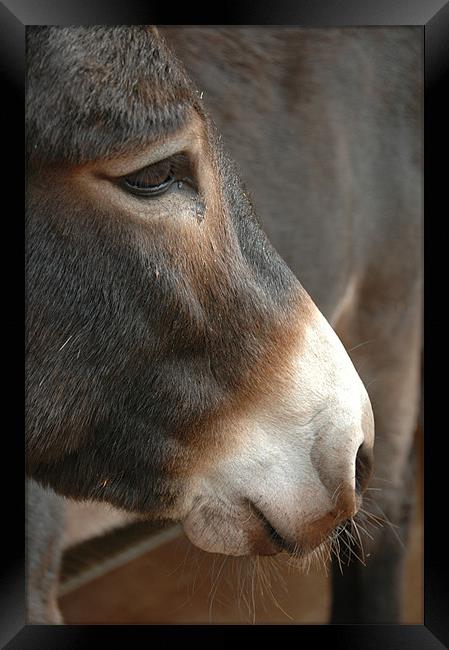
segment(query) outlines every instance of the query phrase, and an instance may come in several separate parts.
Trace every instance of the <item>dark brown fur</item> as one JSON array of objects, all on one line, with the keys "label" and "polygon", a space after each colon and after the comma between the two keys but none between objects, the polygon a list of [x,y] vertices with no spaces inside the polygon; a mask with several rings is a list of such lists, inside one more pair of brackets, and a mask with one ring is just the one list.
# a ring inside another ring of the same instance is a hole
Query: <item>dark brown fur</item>
[{"label": "dark brown fur", "polygon": [[[69,497],[104,499],[118,506],[159,516],[183,494],[186,476],[215,449],[226,448],[222,422],[241,411],[246,403],[264,394],[300,336],[300,324],[307,321],[307,295],[264,237],[230,161],[222,151],[213,128],[196,101],[196,94],[153,31],[141,28],[69,30],[35,28],[29,34],[28,134],[31,155],[28,173],[27,268],[27,466],[29,475]],[[205,215],[201,227],[206,234],[201,240],[168,220],[164,223],[131,222],[125,212],[112,214],[74,184],[74,172],[89,160],[160,138],[162,129],[175,130],[186,124],[189,106],[203,120],[204,153],[214,178],[213,190],[204,191]],[[136,86],[143,104],[133,104]],[[119,97],[112,108],[110,92]],[[138,61],[146,47],[145,65]],[[151,117],[143,129],[145,114]],[[43,79],[38,73],[45,66]]]}]

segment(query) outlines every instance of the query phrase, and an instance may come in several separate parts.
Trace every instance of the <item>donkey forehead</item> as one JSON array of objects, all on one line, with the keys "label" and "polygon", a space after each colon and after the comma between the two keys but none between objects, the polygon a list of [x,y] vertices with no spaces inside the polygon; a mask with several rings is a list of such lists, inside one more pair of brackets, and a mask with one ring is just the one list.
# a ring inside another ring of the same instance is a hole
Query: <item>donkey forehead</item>
[{"label": "donkey forehead", "polygon": [[29,27],[27,31],[27,142],[29,156],[52,161],[65,161],[72,164],[113,156],[133,147],[141,147],[179,129],[185,124],[192,105],[201,113],[193,86],[154,28],[142,26],[106,26],[62,28],[63,27]]}]

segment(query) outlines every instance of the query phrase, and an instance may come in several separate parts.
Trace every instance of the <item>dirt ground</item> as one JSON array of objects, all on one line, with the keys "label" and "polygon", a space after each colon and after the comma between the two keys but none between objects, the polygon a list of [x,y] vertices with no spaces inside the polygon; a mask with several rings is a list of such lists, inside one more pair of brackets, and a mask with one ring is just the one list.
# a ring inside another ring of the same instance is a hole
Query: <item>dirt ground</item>
[{"label": "dirt ground", "polygon": [[[66,624],[125,624],[228,623],[321,624],[327,622],[330,604],[330,579],[322,569],[313,568],[305,576],[287,564],[287,559],[261,559],[251,561],[208,554],[195,549],[181,532],[173,539],[71,590],[63,589],[60,604]],[[423,497],[422,456],[420,452],[417,492],[417,505],[408,545],[405,583],[403,587],[403,624],[423,624]],[[416,441],[421,451],[421,435]]]}]

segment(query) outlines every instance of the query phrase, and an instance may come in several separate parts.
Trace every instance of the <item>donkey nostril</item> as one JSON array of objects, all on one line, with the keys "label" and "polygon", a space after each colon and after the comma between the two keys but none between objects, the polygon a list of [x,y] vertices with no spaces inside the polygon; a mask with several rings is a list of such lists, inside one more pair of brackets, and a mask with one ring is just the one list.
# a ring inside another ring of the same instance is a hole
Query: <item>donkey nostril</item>
[{"label": "donkey nostril", "polygon": [[371,476],[373,468],[373,453],[371,448],[364,443],[362,443],[358,450],[356,458],[356,493],[361,494],[367,486]]}]

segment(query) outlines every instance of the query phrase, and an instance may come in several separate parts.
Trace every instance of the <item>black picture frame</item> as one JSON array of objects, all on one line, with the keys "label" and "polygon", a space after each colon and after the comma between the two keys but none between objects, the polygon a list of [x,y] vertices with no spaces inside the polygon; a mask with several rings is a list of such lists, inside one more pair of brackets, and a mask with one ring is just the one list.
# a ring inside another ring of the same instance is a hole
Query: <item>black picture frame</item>
[{"label": "black picture frame", "polygon": [[[308,0],[266,2],[222,2],[213,17],[204,9],[182,6],[152,7],[151,3],[137,0],[7,0],[0,3],[0,43],[3,98],[0,104],[7,111],[2,121],[4,174],[3,243],[2,249],[4,317],[3,356],[7,361],[3,368],[7,397],[3,411],[2,461],[3,497],[3,545],[0,590],[0,641],[3,647],[24,650],[34,648],[66,650],[110,643],[134,647],[140,643],[159,648],[201,641],[220,647],[238,641],[247,644],[258,636],[266,642],[279,644],[289,639],[308,648],[312,644],[348,649],[419,650],[449,647],[449,596],[444,576],[448,558],[446,536],[441,528],[446,506],[448,463],[441,446],[448,432],[443,415],[447,400],[445,393],[447,366],[444,362],[445,319],[441,309],[443,293],[439,290],[444,273],[448,239],[443,236],[448,165],[444,140],[445,118],[449,113],[444,93],[449,56],[449,3],[439,0]],[[420,25],[424,33],[425,96],[424,143],[425,279],[425,376],[427,416],[425,431],[425,508],[424,625],[353,625],[175,626],[63,626],[25,625],[25,591],[24,474],[23,406],[24,240],[23,214],[24,168],[25,26],[33,24],[174,24],[302,25],[307,27],[389,25]],[[442,364],[442,374],[437,373],[438,362]]]}]

